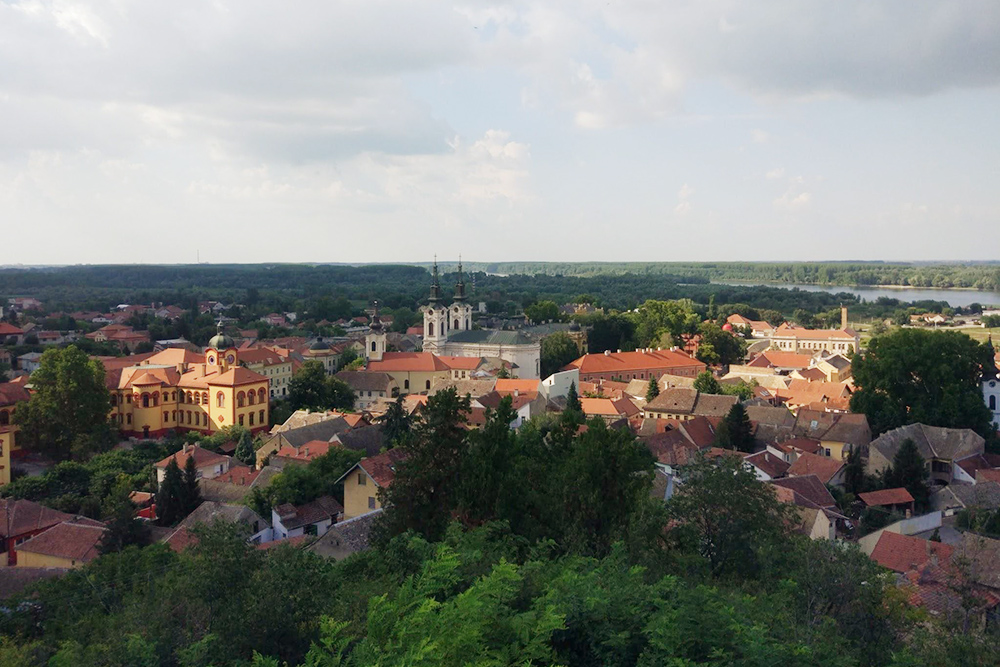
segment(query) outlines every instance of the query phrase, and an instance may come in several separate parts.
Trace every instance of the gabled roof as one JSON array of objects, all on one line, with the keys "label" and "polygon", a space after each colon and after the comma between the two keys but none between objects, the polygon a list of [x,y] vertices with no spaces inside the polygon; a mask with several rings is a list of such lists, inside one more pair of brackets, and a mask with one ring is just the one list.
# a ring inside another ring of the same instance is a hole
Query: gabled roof
[{"label": "gabled roof", "polygon": [[367,372],[434,372],[450,370],[448,366],[436,356],[427,352],[385,352],[381,361],[370,360],[367,365]]},{"label": "gabled roof", "polygon": [[891,461],[904,441],[911,438],[924,459],[937,459],[958,461],[984,452],[985,440],[971,429],[954,429],[929,426],[922,424],[911,424],[885,432],[871,443],[871,447],[879,452],[882,456]]},{"label": "gabled roof", "polygon": [[870,557],[881,565],[895,572],[904,573],[922,566],[934,560],[943,563],[949,560],[953,554],[954,548],[947,544],[891,532],[883,531]]},{"label": "gabled roof", "polygon": [[304,526],[322,522],[328,520],[335,520],[344,510],[343,506],[331,496],[323,496],[303,505],[295,506],[289,503],[279,505],[273,509],[286,529],[291,530]]},{"label": "gabled roof", "polygon": [[336,436],[336,440],[340,442],[345,448],[364,453],[366,457],[377,455],[385,445],[384,430],[381,424],[366,425],[343,432]]},{"label": "gabled roof", "polygon": [[371,528],[377,518],[382,514],[383,510],[379,509],[335,524],[317,541],[310,545],[309,549],[324,557],[340,560],[351,554],[366,550],[369,545],[369,536]]},{"label": "gabled roof", "polygon": [[195,467],[200,468],[230,461],[229,457],[221,455],[196,445],[187,446],[186,444],[185,448],[155,463],[153,467],[160,468],[166,468],[172,459],[176,459],[178,466],[183,470],[187,463],[188,458],[194,457],[195,463]]},{"label": "gabled roof", "polygon": [[244,505],[232,504],[210,501],[205,501],[182,521],[178,527],[190,529],[199,524],[209,525],[217,521],[234,522],[243,522],[252,527],[256,525],[258,530],[268,524],[256,512]]},{"label": "gabled roof", "polygon": [[206,383],[211,386],[235,386],[263,382],[268,382],[268,378],[261,374],[243,367],[234,367],[221,374],[216,376],[209,376]]},{"label": "gabled roof", "polygon": [[388,392],[394,382],[393,378],[388,374],[383,372],[363,371],[345,371],[347,370],[336,373],[335,377],[344,382],[352,389],[359,392],[366,391],[371,391]]},{"label": "gabled roof", "polygon": [[807,453],[802,453],[791,466],[788,471],[789,476],[795,476],[814,475],[824,484],[828,483],[843,467],[843,462],[824,456]]},{"label": "gabled roof", "polygon": [[408,457],[407,453],[397,447],[375,456],[363,459],[340,478],[346,477],[351,471],[359,467],[364,470],[373,481],[380,487],[385,488],[392,484],[395,474],[397,465]]},{"label": "gabled roof", "polygon": [[870,507],[903,504],[915,502],[912,496],[905,488],[892,488],[857,494],[858,496],[866,505]]},{"label": "gabled roof", "polygon": [[106,530],[103,523],[83,517],[77,517],[58,524],[33,537],[16,547],[16,551],[31,553],[84,562],[88,562],[99,555],[99,544]]},{"label": "gabled roof", "polygon": [[6,322],[0,321],[0,336],[17,336],[22,334],[23,330]]},{"label": "gabled roof", "polygon": [[793,338],[803,340],[834,340],[853,341],[857,334],[851,328],[840,330],[827,330],[807,329],[783,323],[774,331],[773,336],[777,338]]},{"label": "gabled roof", "polygon": [[651,401],[646,404],[645,410],[652,412],[687,413],[692,412],[697,401],[699,392],[695,389],[681,388],[672,388],[663,390]]},{"label": "gabled roof", "polygon": [[765,450],[749,456],[745,457],[745,461],[750,464],[759,469],[773,479],[781,477],[785,475],[789,469],[790,465],[779,457]]},{"label": "gabled roof", "polygon": [[795,492],[821,508],[836,508],[836,503],[832,495],[823,482],[815,475],[809,475],[789,477],[773,480],[769,483]]},{"label": "gabled roof", "polygon": [[0,499],[0,537],[13,537],[50,527],[64,521],[72,519],[73,515],[58,511],[32,501],[22,499],[16,500],[8,499]]},{"label": "gabled roof", "polygon": [[699,393],[693,412],[697,415],[708,417],[723,417],[727,415],[732,408],[740,399],[736,396],[722,395]]},{"label": "gabled roof", "polygon": [[14,405],[19,402],[29,400],[30,396],[29,392],[23,385],[9,382],[0,383],[0,406]]},{"label": "gabled roof", "polygon": [[747,364],[747,366],[757,368],[783,368],[804,370],[809,368],[811,364],[812,356],[808,354],[803,354],[791,352],[786,352],[774,350],[768,350],[760,354]]},{"label": "gabled roof", "polygon": [[297,428],[279,432],[277,435],[281,436],[287,444],[297,447],[313,440],[323,440],[329,442],[336,436],[349,430],[349,426],[343,417],[337,417],[332,419],[328,419]]},{"label": "gabled roof", "polygon": [[517,392],[522,393],[538,392],[540,385],[540,380],[522,379],[510,379],[496,378],[494,389],[501,394]]},{"label": "gabled roof", "polygon": [[707,365],[682,352],[670,350],[652,350],[646,351],[623,352],[602,354],[587,354],[573,361],[561,370],[579,369],[583,374],[608,373],[613,375],[642,371],[652,369],[663,369],[683,367],[703,370]]},{"label": "gabled roof", "polygon": [[330,442],[322,440],[311,440],[299,446],[285,446],[280,448],[275,454],[275,456],[304,462],[308,462],[327,454],[332,446]]}]

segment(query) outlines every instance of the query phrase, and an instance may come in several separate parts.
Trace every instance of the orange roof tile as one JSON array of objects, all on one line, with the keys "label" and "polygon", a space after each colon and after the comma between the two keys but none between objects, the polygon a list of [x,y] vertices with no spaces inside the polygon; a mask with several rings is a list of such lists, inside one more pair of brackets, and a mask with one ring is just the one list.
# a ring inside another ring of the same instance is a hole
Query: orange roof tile
[{"label": "orange roof tile", "polygon": [[381,361],[368,361],[367,370],[373,372],[433,372],[450,370],[446,364],[433,354],[425,352],[386,352]]},{"label": "orange roof tile", "polygon": [[207,384],[211,386],[235,386],[269,381],[267,377],[258,373],[242,367],[234,367],[219,375],[213,376],[207,376]]},{"label": "orange roof tile", "polygon": [[539,380],[521,379],[507,379],[501,378],[496,380],[494,390],[502,394],[517,391],[521,393],[537,392],[540,384]]},{"label": "orange roof tile", "polygon": [[815,475],[824,484],[828,483],[837,473],[843,466],[843,462],[826,457],[808,453],[802,453],[789,469],[788,476],[796,476]]},{"label": "orange roof tile", "polygon": [[578,368],[582,374],[606,373],[614,375],[648,370],[662,370],[681,367],[704,370],[705,364],[680,351],[666,350],[654,350],[649,352],[639,351],[602,354],[587,354],[573,361],[565,369]]},{"label": "orange roof tile", "polygon": [[195,461],[195,466],[199,468],[227,461],[228,457],[212,452],[197,445],[193,445],[179,451],[155,463],[154,466],[158,468],[167,468],[171,459],[176,459],[178,466],[183,470],[187,462],[188,458],[193,457]]},{"label": "orange roof tile", "polygon": [[935,559],[940,562],[948,561],[952,556],[954,549],[951,545],[899,534],[887,531],[883,531],[870,557],[884,567],[899,573],[904,573],[924,565]]},{"label": "orange roof tile", "polygon": [[859,493],[858,496],[868,507],[911,503],[915,501],[910,493],[904,488],[892,488],[863,493]]}]

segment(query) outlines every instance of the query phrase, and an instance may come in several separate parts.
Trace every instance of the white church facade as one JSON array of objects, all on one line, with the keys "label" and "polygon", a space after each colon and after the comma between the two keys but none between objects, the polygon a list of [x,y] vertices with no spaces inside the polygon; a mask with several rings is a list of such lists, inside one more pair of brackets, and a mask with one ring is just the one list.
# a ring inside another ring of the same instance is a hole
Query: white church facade
[{"label": "white church facade", "polygon": [[[442,300],[438,269],[435,261],[432,276],[432,282],[428,304],[421,308],[423,315],[423,351],[439,357],[452,357],[499,358],[511,364],[513,376],[525,379],[538,379],[540,371],[540,340],[520,331],[473,329],[472,320],[473,307],[467,300],[461,262],[458,268],[458,277],[452,302],[449,306]],[[385,353],[385,334],[376,314],[372,324],[372,329],[366,340],[366,352],[369,359],[380,361]]]}]

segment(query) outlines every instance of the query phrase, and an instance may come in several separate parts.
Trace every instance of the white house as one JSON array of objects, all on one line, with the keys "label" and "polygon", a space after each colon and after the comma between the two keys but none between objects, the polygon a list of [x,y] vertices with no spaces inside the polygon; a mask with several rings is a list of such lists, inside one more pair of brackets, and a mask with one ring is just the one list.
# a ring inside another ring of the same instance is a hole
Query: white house
[{"label": "white house", "polygon": [[273,539],[278,540],[305,535],[323,536],[343,515],[343,506],[330,496],[323,496],[308,503],[297,507],[289,503],[278,505],[272,509],[272,519]]}]

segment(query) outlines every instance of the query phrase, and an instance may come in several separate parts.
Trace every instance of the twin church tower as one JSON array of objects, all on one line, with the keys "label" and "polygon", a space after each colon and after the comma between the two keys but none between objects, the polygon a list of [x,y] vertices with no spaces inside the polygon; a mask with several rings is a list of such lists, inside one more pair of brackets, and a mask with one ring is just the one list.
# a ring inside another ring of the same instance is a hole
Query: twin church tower
[{"label": "twin church tower", "polygon": [[[423,351],[436,355],[446,355],[445,347],[450,334],[472,330],[472,307],[467,301],[462,264],[459,259],[457,281],[455,287],[452,304],[448,307],[442,300],[438,267],[436,258],[433,265],[431,288],[427,306],[420,307],[424,317],[423,332]],[[370,361],[381,361],[386,350],[386,334],[378,312],[378,303],[376,302],[369,333],[366,338],[366,352]]]}]

